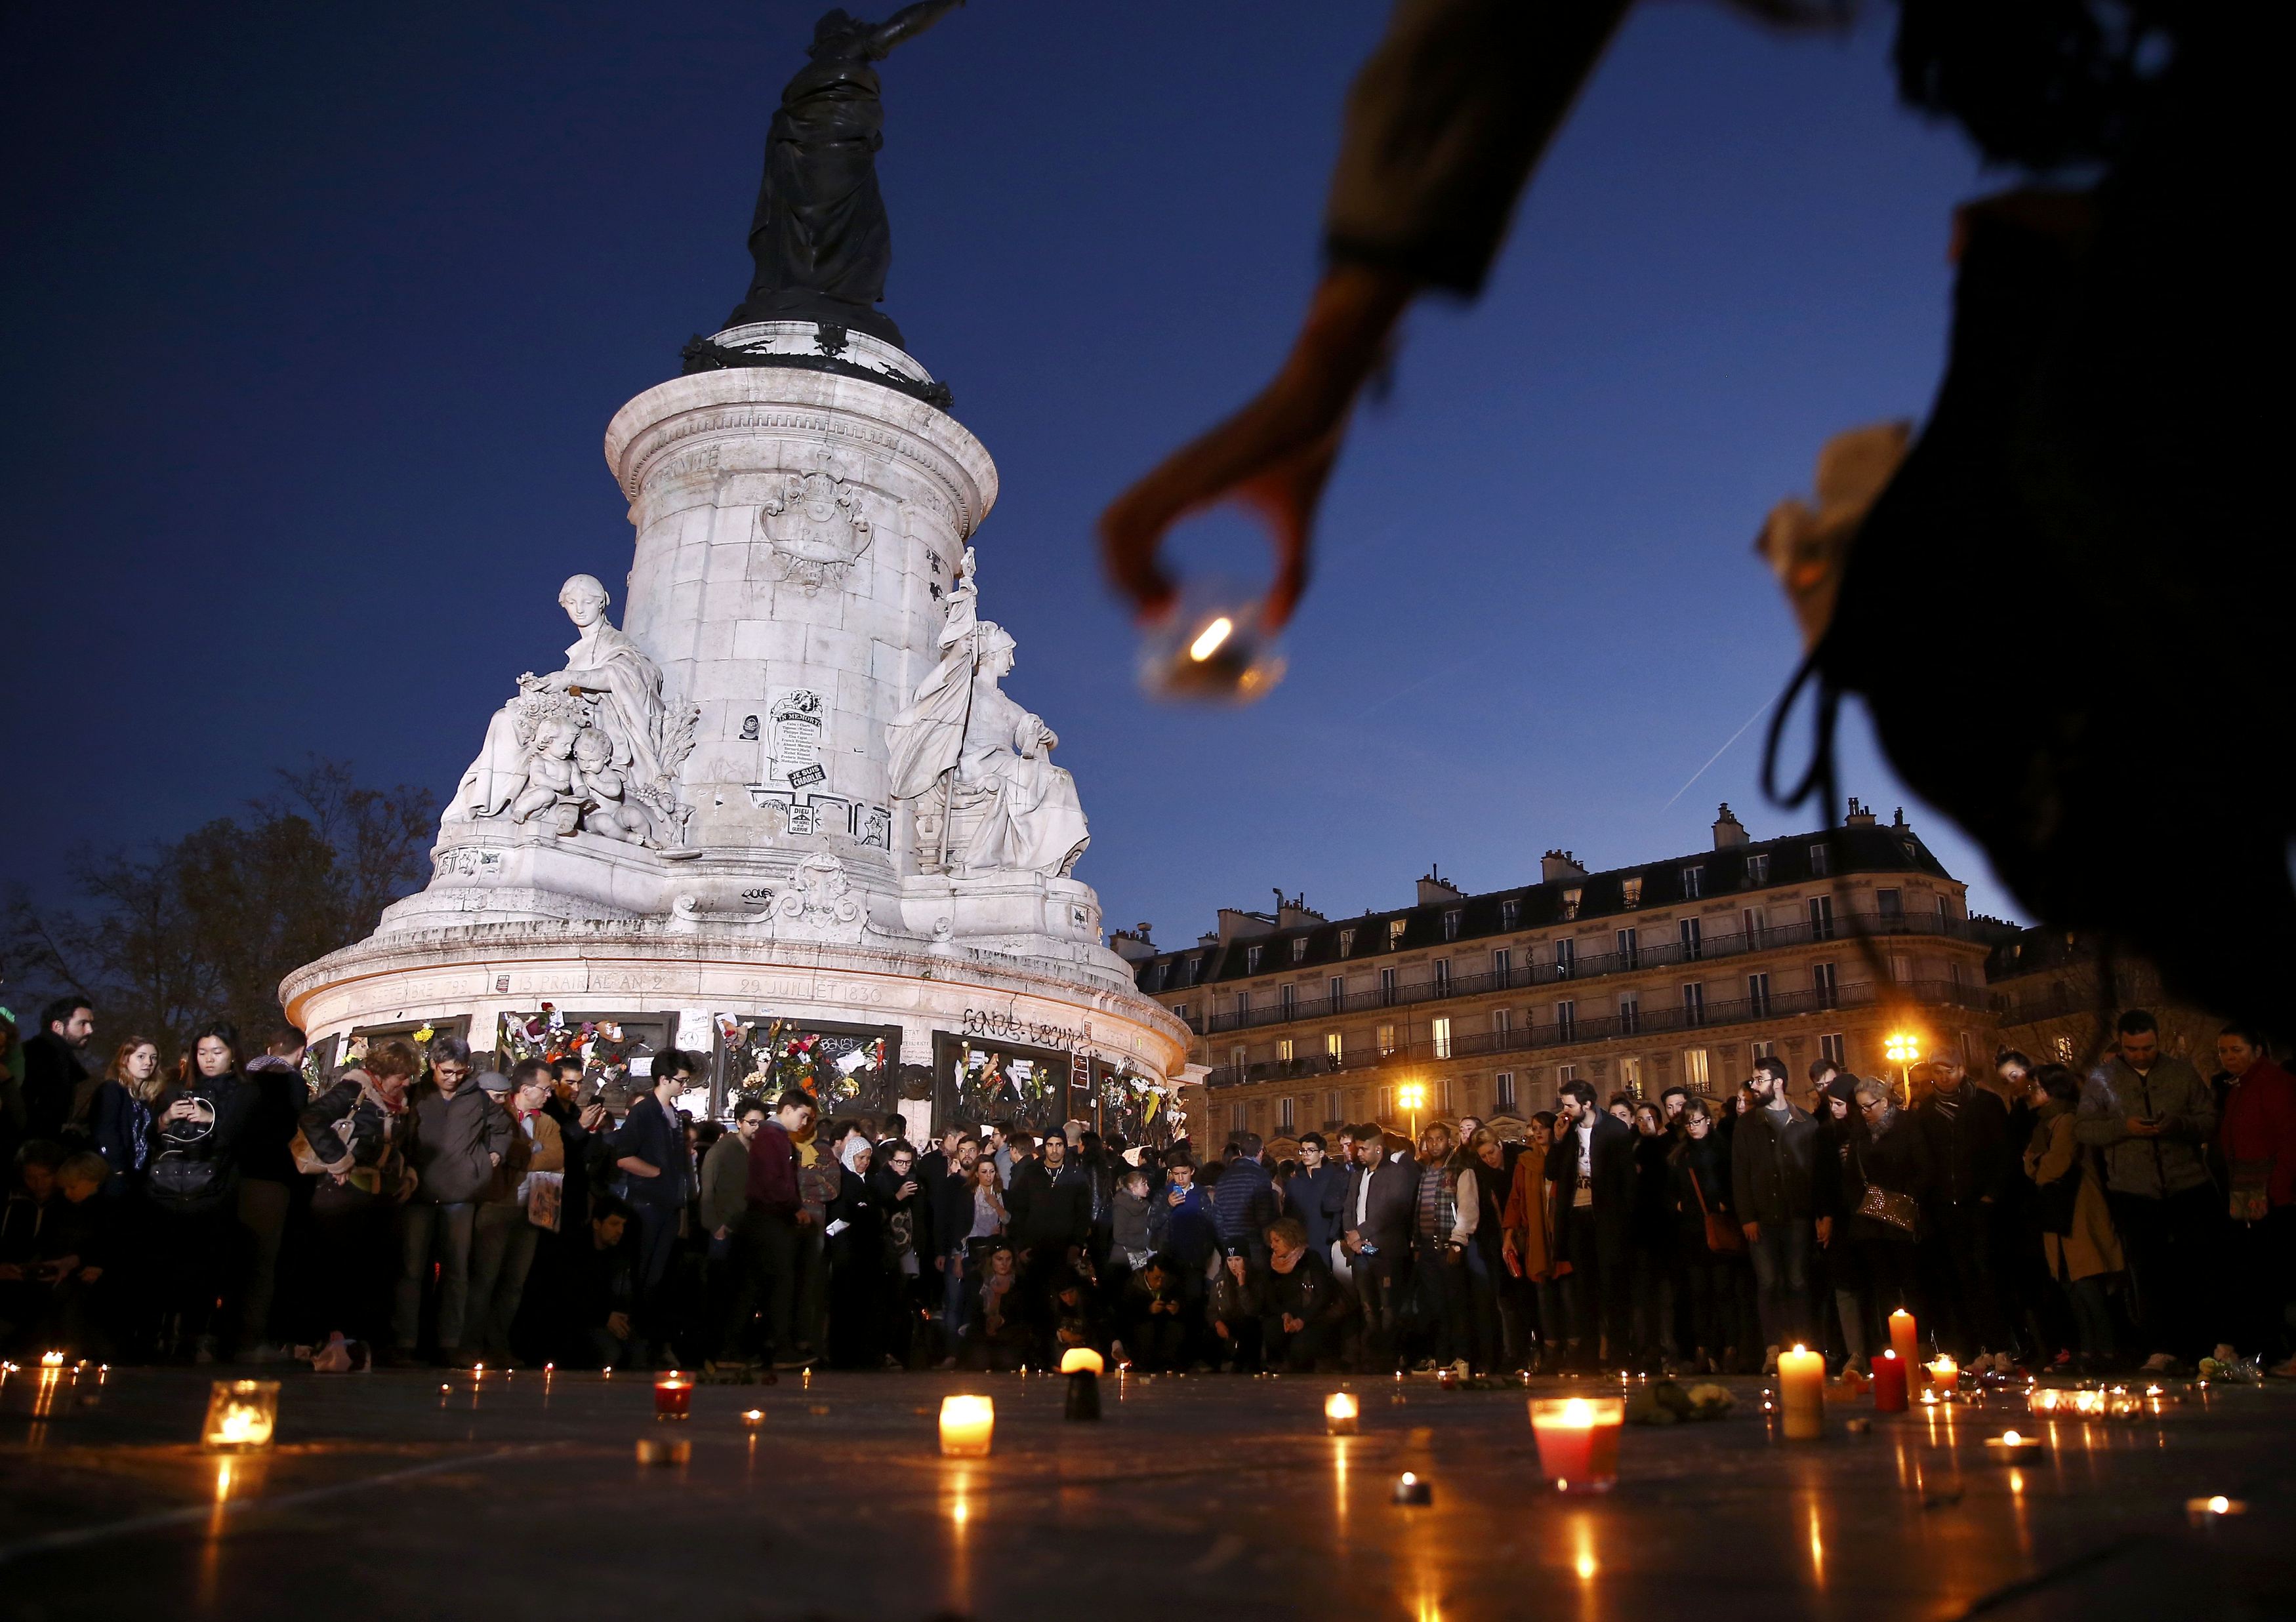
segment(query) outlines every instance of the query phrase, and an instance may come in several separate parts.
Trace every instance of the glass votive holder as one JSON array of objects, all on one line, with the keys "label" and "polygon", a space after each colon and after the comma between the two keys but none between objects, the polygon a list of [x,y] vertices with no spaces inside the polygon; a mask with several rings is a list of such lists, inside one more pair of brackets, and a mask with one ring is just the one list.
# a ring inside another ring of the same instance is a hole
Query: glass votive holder
[{"label": "glass votive holder", "polygon": [[1617,1397],[1533,1398],[1529,1405],[1530,1421],[1538,1447],[1541,1473],[1560,1491],[1574,1493],[1603,1493],[1615,1485],[1620,1437],[1624,1419],[1624,1400]]},{"label": "glass votive holder", "polygon": [[1177,604],[1144,635],[1139,668],[1140,685],[1152,697],[1215,703],[1248,704],[1266,696],[1281,679],[1286,667],[1275,637],[1263,629],[1264,604],[1254,593],[1218,579],[1192,579],[1184,585]]},{"label": "glass votive holder", "polygon": [[1324,1405],[1325,1428],[1327,1434],[1334,1436],[1351,1436],[1358,1433],[1359,1410],[1357,1400],[1351,1393],[1341,1391],[1332,1393],[1327,1397]]},{"label": "glass votive holder", "polygon": [[281,1384],[275,1380],[239,1380],[214,1382],[202,1430],[202,1446],[212,1452],[249,1452],[267,1449],[273,1443]]},{"label": "glass votive holder", "polygon": [[693,1381],[675,1370],[656,1381],[653,1389],[656,1421],[684,1421],[689,1418]]},{"label": "glass votive holder", "polygon": [[940,1454],[949,1457],[985,1457],[990,1454],[994,1425],[994,1404],[991,1397],[974,1395],[954,1395],[944,1397],[939,1418]]}]

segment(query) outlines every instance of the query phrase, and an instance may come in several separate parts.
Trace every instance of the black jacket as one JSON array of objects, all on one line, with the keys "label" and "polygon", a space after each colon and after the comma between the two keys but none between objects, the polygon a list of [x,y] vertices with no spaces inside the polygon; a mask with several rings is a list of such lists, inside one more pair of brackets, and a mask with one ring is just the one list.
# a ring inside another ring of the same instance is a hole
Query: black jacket
[{"label": "black jacket", "polygon": [[1808,1220],[1816,1214],[1815,1174],[1818,1133],[1817,1123],[1807,1112],[1790,1103],[1784,1114],[1767,1108],[1750,1109],[1740,1119],[1733,1143],[1733,1188],[1740,1221],[1761,1224]]},{"label": "black jacket", "polygon": [[[933,1203],[924,1181],[913,1166],[907,1177],[899,1177],[889,1166],[873,1167],[866,1179],[884,1222],[888,1257],[895,1257],[913,1249],[922,1272],[930,1272],[936,1249]],[[914,1189],[906,1200],[898,1196],[903,1184],[914,1184]]]},{"label": "black jacket", "polygon": [[1957,1109],[1941,1109],[1939,1096],[1933,1093],[1912,1113],[1927,1137],[1933,1167],[1930,1201],[1938,1210],[1974,1207],[1983,1199],[2002,1200],[2013,1173],[2020,1169],[2021,1150],[2012,1152],[2007,1108],[1993,1092],[1964,1080],[1956,1096]]},{"label": "black jacket", "polygon": [[[211,1078],[195,1072],[188,1085],[170,1085],[160,1094],[154,1110],[146,1173],[148,1194],[154,1204],[171,1212],[186,1215],[214,1210],[235,1197],[238,1179],[238,1147],[256,1094],[237,1073]],[[170,1122],[164,1118],[175,1103],[188,1097],[205,1105],[197,1119]]]},{"label": "black jacket", "polygon": [[1331,1245],[1348,1225],[1343,1219],[1347,1192],[1351,1182],[1348,1170],[1328,1159],[1315,1171],[1300,1170],[1291,1178],[1284,1191],[1285,1213],[1300,1220],[1307,1231],[1308,1247],[1312,1253],[1328,1257]]},{"label": "black jacket", "polygon": [[50,1030],[43,1029],[24,1042],[21,1093],[24,1108],[24,1127],[26,1140],[60,1140],[73,1110],[80,1083],[89,1073],[80,1053]]},{"label": "black jacket", "polygon": [[1015,1245],[1023,1249],[1046,1248],[1057,1250],[1088,1242],[1091,1226],[1091,1190],[1082,1172],[1065,1163],[1056,1176],[1048,1171],[1041,1157],[1032,1157],[1014,1167],[1005,1198],[1011,1218],[1008,1226]]},{"label": "black jacket", "polygon": [[[1399,1162],[1383,1156],[1374,1168],[1357,1166],[1351,1171],[1344,1195],[1340,1224],[1341,1233],[1359,1229],[1361,1240],[1384,1256],[1399,1258],[1409,1251],[1414,1231],[1419,1169],[1408,1156]],[[1365,1219],[1358,1225],[1357,1215],[1365,1179],[1370,1178],[1371,1185]]]},{"label": "black jacket", "polygon": [[[1929,1135],[1916,1118],[1898,1110],[1880,1135],[1867,1135],[1855,1141],[1845,1174],[1844,1191],[1849,1209],[1855,1213],[1868,1185],[1910,1196],[1923,1208],[1930,1207],[1934,1184],[1933,1161]],[[1915,1237],[1875,1218],[1853,1216],[1853,1235],[1860,1241],[1911,1243]]]},{"label": "black jacket", "polygon": [[1558,1256],[1567,1257],[1578,1225],[1592,1220],[1597,1249],[1614,1256],[1623,1255],[1628,1247],[1637,1176],[1634,1132],[1605,1110],[1595,1111],[1588,1146],[1593,1205],[1583,1210],[1575,1206],[1578,1153],[1577,1126],[1558,1122],[1556,1140],[1548,1153],[1546,1176],[1555,1184],[1555,1241]]},{"label": "black jacket", "polygon": [[427,1079],[409,1090],[405,1155],[418,1176],[414,1200],[423,1203],[454,1204],[476,1201],[485,1195],[497,1159],[508,1154],[514,1126],[472,1077],[465,1079],[451,1095]]}]

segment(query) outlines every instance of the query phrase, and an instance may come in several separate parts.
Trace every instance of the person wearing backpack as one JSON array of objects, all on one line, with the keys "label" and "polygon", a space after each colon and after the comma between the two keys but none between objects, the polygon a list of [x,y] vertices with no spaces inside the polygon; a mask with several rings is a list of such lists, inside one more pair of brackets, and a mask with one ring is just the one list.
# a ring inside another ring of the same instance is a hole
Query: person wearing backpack
[{"label": "person wearing backpack", "polygon": [[242,1073],[238,1031],[229,1022],[214,1021],[201,1028],[183,1075],[160,1093],[153,1117],[145,1183],[153,1219],[163,1323],[162,1344],[201,1364],[214,1361],[217,1350],[215,1329],[218,1297],[234,1276],[240,1145],[257,1095]]}]

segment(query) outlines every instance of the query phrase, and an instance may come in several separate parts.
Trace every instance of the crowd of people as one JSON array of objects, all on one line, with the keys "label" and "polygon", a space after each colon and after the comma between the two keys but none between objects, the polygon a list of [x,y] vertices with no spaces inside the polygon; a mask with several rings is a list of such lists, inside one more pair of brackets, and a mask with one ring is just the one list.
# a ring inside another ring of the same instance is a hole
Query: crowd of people
[{"label": "crowd of people", "polygon": [[1403,1137],[1374,1122],[1305,1135],[1280,1164],[1249,1131],[1201,1155],[1188,1140],[1131,1146],[1074,1122],[1040,1134],[1018,1122],[951,1122],[914,1143],[902,1117],[823,1118],[810,1093],[736,1097],[726,1122],[694,1118],[702,1061],[676,1048],[654,1055],[642,1093],[605,1096],[578,1059],[485,1069],[459,1038],[379,1041],[332,1077],[307,1077],[303,1034],[285,1028],[249,1055],[229,1024],[209,1024],[172,1067],[155,1041],[129,1036],[93,1071],[94,1007],[63,998],[20,1048],[0,1026],[12,1188],[0,1218],[0,1353],[62,1350],[119,1361],[311,1358],[322,1372],[421,1363],[713,1368],[1045,1367],[1080,1345],[1143,1369],[1760,1372],[1797,1342],[1862,1367],[1903,1306],[1938,1348],[1980,1368],[2169,1370],[2211,1356],[2296,1378],[2296,1085],[2251,1030],[2224,1030],[2212,1079],[2162,1048],[2149,1014],[2124,1013],[2111,1056],[2086,1075],[2004,1051],[1987,1077],[1942,1058],[1890,1078],[1812,1066],[1798,1102],[1784,1061],[1765,1057],[1732,1096],[1610,1097],[1573,1078],[1518,1140],[1468,1118]]}]

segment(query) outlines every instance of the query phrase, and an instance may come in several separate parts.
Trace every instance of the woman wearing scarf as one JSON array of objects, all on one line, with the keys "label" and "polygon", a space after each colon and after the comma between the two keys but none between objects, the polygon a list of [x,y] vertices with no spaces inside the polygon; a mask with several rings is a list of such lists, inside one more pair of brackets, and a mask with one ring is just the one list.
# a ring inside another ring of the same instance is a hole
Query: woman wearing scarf
[{"label": "woman wearing scarf", "polygon": [[359,1068],[350,1069],[301,1111],[294,1150],[298,1169],[317,1173],[309,1211],[318,1255],[314,1278],[327,1342],[313,1361],[323,1373],[368,1366],[372,1346],[389,1327],[390,1288],[398,1270],[391,1213],[413,1183],[401,1152],[406,1136],[406,1096],[421,1063],[411,1044],[395,1039],[373,1045]]},{"label": "woman wearing scarf", "polygon": [[883,1213],[867,1179],[873,1148],[865,1133],[855,1130],[838,1145],[836,1189],[826,1208],[825,1234],[829,1278],[829,1357],[832,1367],[873,1369],[881,1365],[884,1356],[882,1311],[885,1285]]}]

